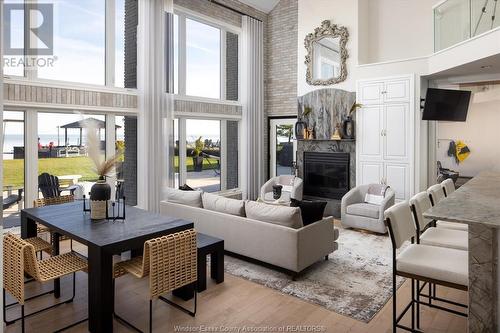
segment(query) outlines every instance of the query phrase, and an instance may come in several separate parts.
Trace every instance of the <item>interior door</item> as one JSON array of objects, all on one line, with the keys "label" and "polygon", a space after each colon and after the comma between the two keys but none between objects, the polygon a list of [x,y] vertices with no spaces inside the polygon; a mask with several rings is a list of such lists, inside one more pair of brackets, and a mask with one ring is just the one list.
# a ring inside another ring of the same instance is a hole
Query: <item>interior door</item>
[{"label": "interior door", "polygon": [[296,158],[297,145],[295,135],[295,128],[296,118],[275,118],[270,120],[269,146],[270,156],[270,176],[271,178],[276,176],[294,174],[294,166]]},{"label": "interior door", "polygon": [[391,163],[385,163],[384,174],[385,172],[385,183],[391,187],[395,192],[395,196],[396,200],[405,200],[409,199],[409,188],[410,180],[409,167],[407,164]]},{"label": "interior door", "polygon": [[383,173],[382,162],[363,161],[359,161],[359,167],[360,175],[356,177],[357,179],[357,185],[378,184],[382,182]]},{"label": "interior door", "polygon": [[391,160],[407,160],[409,157],[408,147],[409,131],[409,105],[406,103],[402,104],[392,104],[384,106],[384,128],[382,134],[383,134],[384,150],[384,159]]},{"label": "interior door", "polygon": [[358,126],[358,140],[360,140],[360,157],[363,159],[381,159],[382,155],[382,128],[382,118],[383,106],[365,106],[357,111],[358,117],[357,116]]}]

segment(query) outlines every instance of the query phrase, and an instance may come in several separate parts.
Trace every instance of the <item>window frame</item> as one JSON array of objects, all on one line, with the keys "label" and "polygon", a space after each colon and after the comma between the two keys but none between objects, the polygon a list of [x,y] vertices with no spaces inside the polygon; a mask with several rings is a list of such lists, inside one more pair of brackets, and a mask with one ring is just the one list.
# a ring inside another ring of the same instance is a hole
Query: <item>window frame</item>
[{"label": "window frame", "polygon": [[[104,87],[108,90],[119,91],[133,91],[137,89],[118,87],[115,86],[116,82],[115,72],[116,62],[115,52],[116,42],[115,30],[116,26],[116,0],[105,0],[105,28],[104,32],[105,36],[104,51],[104,85],[86,83],[75,81],[70,81],[47,79],[38,77],[38,72],[36,67],[29,70],[25,67],[23,72],[23,76],[11,75],[3,74],[4,79],[27,83],[43,83],[47,85],[62,85],[69,88],[93,88],[102,91]],[[24,4],[37,2],[40,0],[24,0]],[[25,34],[28,28],[26,17],[24,23]]]},{"label": "window frame", "polygon": [[[178,68],[173,68],[178,74],[178,93],[175,95],[176,99],[181,100],[205,102],[216,102],[222,104],[241,105],[241,63],[242,55],[241,50],[242,40],[241,42],[242,28],[224,23],[205,15],[200,14],[196,12],[180,6],[174,6],[174,15],[178,16]],[[220,90],[220,98],[211,98],[199,96],[186,95],[186,71],[187,67],[186,56],[186,18],[197,22],[211,26],[220,30],[220,76],[220,80],[219,84]],[[238,100],[226,100],[226,33],[228,32],[238,35]]]}]

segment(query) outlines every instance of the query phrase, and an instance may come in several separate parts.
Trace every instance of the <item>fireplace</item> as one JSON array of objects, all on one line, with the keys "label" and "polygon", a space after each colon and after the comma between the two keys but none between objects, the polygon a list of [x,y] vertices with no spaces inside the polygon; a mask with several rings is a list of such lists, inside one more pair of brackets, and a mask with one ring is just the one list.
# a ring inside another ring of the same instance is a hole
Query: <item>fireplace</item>
[{"label": "fireplace", "polygon": [[335,199],[339,200],[350,190],[350,154],[341,152],[304,152],[303,161],[304,191],[304,195],[311,196]]}]

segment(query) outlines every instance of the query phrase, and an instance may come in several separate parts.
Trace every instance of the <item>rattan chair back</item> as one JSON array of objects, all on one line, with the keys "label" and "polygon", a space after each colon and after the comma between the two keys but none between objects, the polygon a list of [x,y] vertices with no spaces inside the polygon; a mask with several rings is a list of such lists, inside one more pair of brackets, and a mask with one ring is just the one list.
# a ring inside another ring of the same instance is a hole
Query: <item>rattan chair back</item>
[{"label": "rattan chair back", "polygon": [[157,297],[173,290],[187,285],[196,282],[197,278],[197,239],[195,229],[192,229],[149,240],[145,243],[143,257],[143,271],[149,268],[150,284],[150,298]]},{"label": "rattan chair back", "polygon": [[24,276],[25,270],[35,278],[40,276],[40,272],[37,263],[33,245],[10,233],[8,233],[4,236],[3,243],[3,271],[4,287],[20,304],[24,304]]},{"label": "rattan chair back", "polygon": [[46,198],[41,198],[34,200],[33,206],[36,208],[52,205],[62,204],[65,203],[74,202],[74,195],[63,195],[65,196],[61,196]]}]

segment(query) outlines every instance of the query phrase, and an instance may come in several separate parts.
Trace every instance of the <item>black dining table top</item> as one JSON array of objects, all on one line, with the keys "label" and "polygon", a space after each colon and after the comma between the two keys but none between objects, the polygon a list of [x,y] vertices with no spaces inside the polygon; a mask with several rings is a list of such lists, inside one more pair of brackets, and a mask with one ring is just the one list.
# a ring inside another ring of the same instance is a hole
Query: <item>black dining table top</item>
[{"label": "black dining table top", "polygon": [[30,219],[40,223],[59,233],[70,237],[86,245],[92,245],[100,247],[112,246],[122,243],[126,243],[131,240],[156,234],[165,234],[166,231],[180,227],[192,227],[192,222],[180,219],[154,213],[131,206],[126,206],[126,216],[125,220],[104,220],[94,221],[90,219],[90,212],[83,212],[83,201],[76,201],[71,203],[35,208],[23,209],[24,214]]}]

